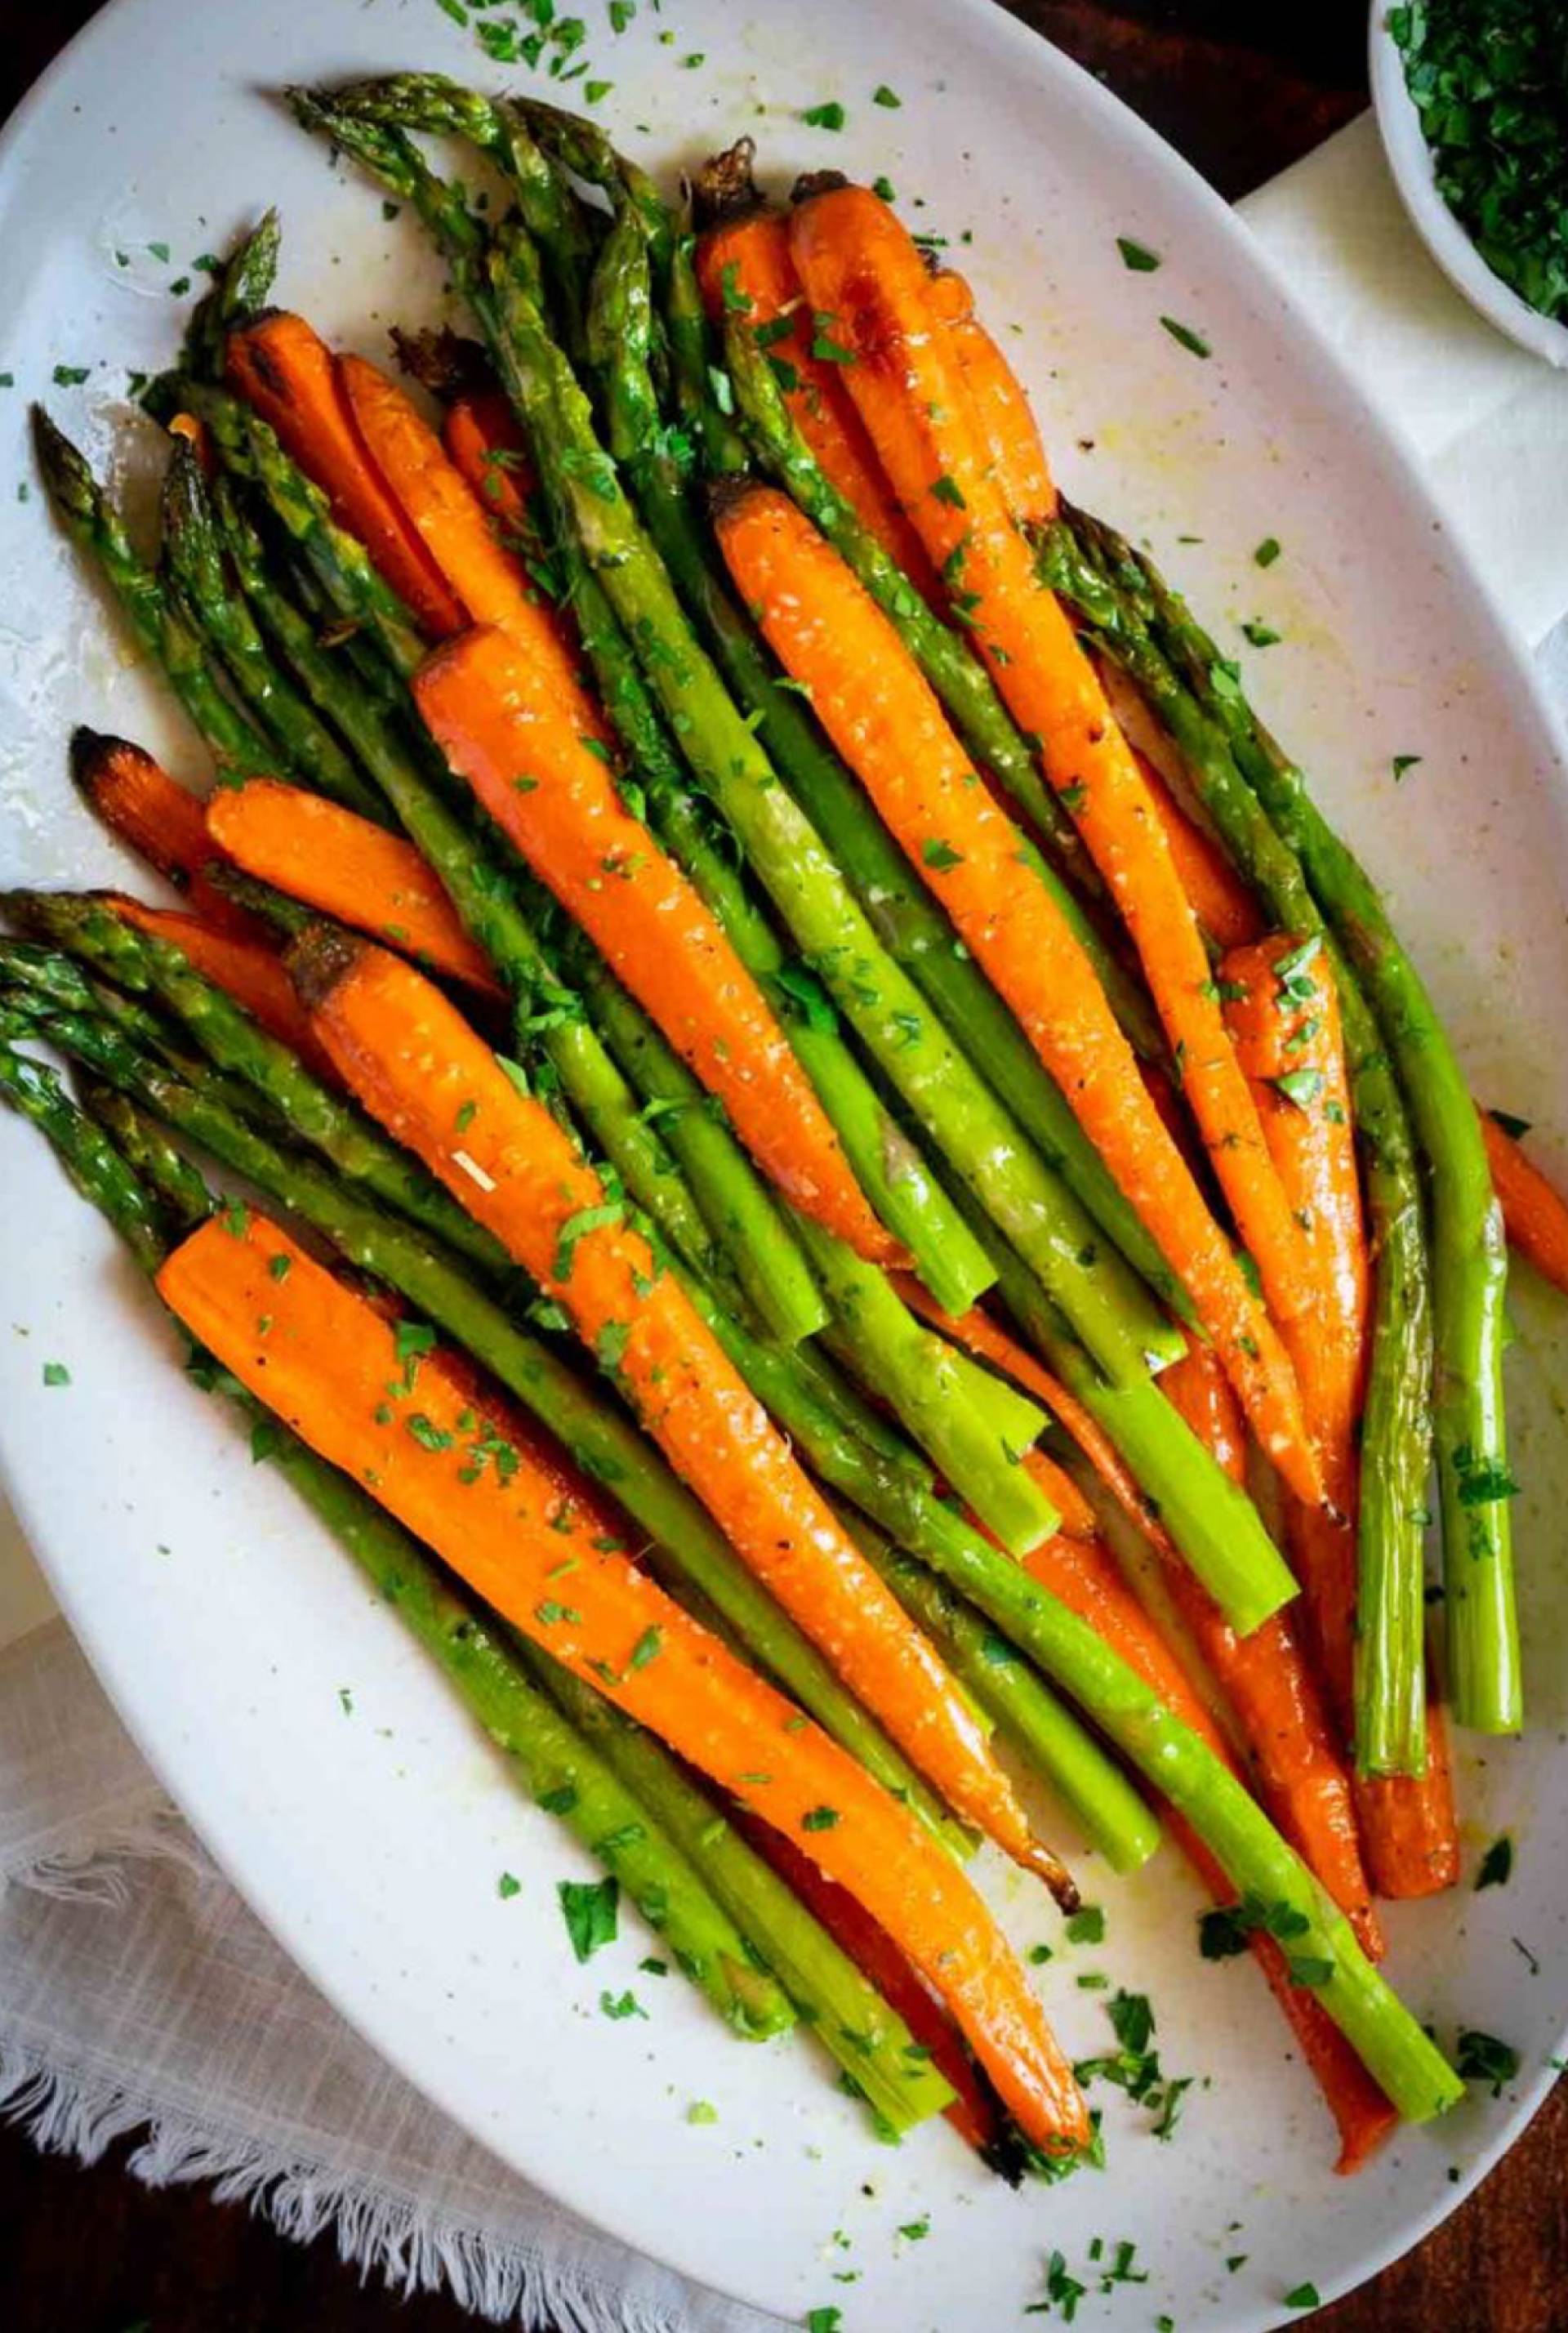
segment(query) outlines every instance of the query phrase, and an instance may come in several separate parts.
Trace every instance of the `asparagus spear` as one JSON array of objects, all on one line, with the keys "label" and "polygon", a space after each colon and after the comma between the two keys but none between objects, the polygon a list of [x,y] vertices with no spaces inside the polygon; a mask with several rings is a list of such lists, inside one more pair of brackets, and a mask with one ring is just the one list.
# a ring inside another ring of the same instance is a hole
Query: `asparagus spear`
[{"label": "asparagus spear", "polygon": [[141,1183],[154,1192],[177,1236],[183,1238],[213,1214],[217,1203],[200,1172],[174,1142],[162,1123],[128,1094],[90,1077],[78,1077],[78,1087],[83,1109],[101,1128]]},{"label": "asparagus spear", "polygon": [[[526,1786],[614,1873],[689,1976],[738,2034],[759,2040],[787,2030],[795,2021],[788,2001],[753,1956],[702,1871],[703,1846],[695,1833],[678,1848],[634,1790],[533,1685],[506,1639],[411,1537],[349,1478],[317,1457],[260,1403],[236,1391],[236,1407],[266,1432],[259,1445],[348,1550],[387,1603],[439,1663],[474,1717],[520,1769]],[[0,1093],[42,1127],[74,1183],[104,1214],[149,1275],[158,1270],[169,1245],[158,1202],[99,1127],[71,1105],[52,1072],[0,1045]],[[181,1205],[189,1199],[188,1162],[180,1175],[158,1158],[161,1193]],[[817,1955],[807,1935],[805,1951],[834,1972],[836,1950],[824,1936]],[[945,2102],[938,2094],[923,2107],[928,2114]],[[214,1371],[207,1383],[233,1386]]]},{"label": "asparagus spear", "polygon": [[1024,1450],[1036,1439],[1044,1421],[1030,1404],[999,1433],[976,1399],[967,1374],[955,1365],[951,1351],[907,1311],[883,1273],[802,1217],[798,1226],[831,1301],[837,1323],[862,1381],[892,1401],[902,1421],[955,1491],[1014,1555],[1024,1556],[1048,1538],[1060,1520],[1021,1463]]},{"label": "asparagus spear", "polygon": [[160,1265],[168,1244],[158,1206],[105,1133],[82,1118],[68,1099],[55,1072],[14,1049],[10,1039],[33,1033],[24,1023],[19,1025],[7,1017],[0,1024],[0,1097],[40,1128],[52,1144],[74,1186],[100,1210],[121,1237],[142,1269],[150,1273]]},{"label": "asparagus spear", "polygon": [[892,2134],[902,2135],[951,2100],[948,2084],[914,2045],[906,2027],[778,1876],[657,1739],[538,1647],[519,1637],[515,1650],[571,1723],[654,1816],[679,1849],[690,1855],[718,1899],[789,1992],[815,2037],[855,2077],[870,2107]]},{"label": "asparagus spear", "polygon": [[1119,544],[1118,577],[1137,574],[1152,631],[1227,736],[1242,775],[1286,845],[1296,853],[1319,906],[1361,982],[1393,1061],[1429,1180],[1431,1218],[1431,1281],[1436,1352],[1434,1421],[1443,1523],[1448,1642],[1456,1719],[1489,1733],[1518,1731],[1524,1719],[1508,1502],[1517,1493],[1506,1460],[1502,1364],[1506,1337],[1506,1243],[1476,1113],[1462,1072],[1430,996],[1392,927],[1377,887],[1314,803],[1303,773],[1258,721],[1214,644],[1147,559]]},{"label": "asparagus spear", "polygon": [[1085,1837],[1117,1873],[1141,1869],[1161,1844],[1160,1821],[1125,1777],[1012,1644],[940,1579],[857,1515],[843,1517],[857,1544],[919,1625],[942,1649],[951,1669],[1034,1771],[1056,1790]]},{"label": "asparagus spear", "polygon": [[[767,733],[806,809],[865,898],[877,901],[877,922],[889,946],[965,1046],[1046,1160],[1056,1166],[1090,1215],[1143,1278],[1174,1310],[1190,1311],[1180,1284],[1012,1016],[975,965],[953,952],[951,929],[888,836],[825,754],[805,759],[774,729]],[[972,750],[984,761],[999,740],[967,723],[943,680],[973,685],[1008,729],[1011,724],[983,670],[930,612],[901,571],[828,482],[793,422],[752,331],[737,318],[726,329],[725,350],[737,399],[760,458],[841,553],[901,631]],[[1163,1041],[1141,994],[1074,907],[1079,937],[1096,948],[1096,966],[1125,1030],[1143,1054],[1158,1059]],[[781,719],[808,727],[797,706]]]},{"label": "asparagus spear", "polygon": [[1363,1423],[1358,1536],[1360,1580],[1354,1723],[1356,1756],[1364,1771],[1420,1771],[1424,1765],[1423,1550],[1433,1359],[1430,1269],[1423,1195],[1410,1122],[1388,1048],[1355,971],[1330,929],[1297,853],[1278,831],[1237,763],[1228,734],[1166,658],[1127,579],[1141,572],[1123,544],[1079,514],[1063,514],[1040,542],[1041,569],[1105,654],[1129,674],[1178,744],[1204,808],[1223,843],[1281,928],[1322,942],[1339,993],[1356,1122],[1363,1155],[1375,1274],[1371,1364]]},{"label": "asparagus spear", "polygon": [[[323,648],[268,571],[264,548],[231,495],[219,495],[220,513],[248,596],[320,710],[331,715],[445,887],[464,925],[488,955],[512,998],[523,1047],[541,1045],[568,1098],[636,1199],[673,1247],[701,1271],[710,1269],[713,1241],[772,1332],[791,1342],[818,1328],[826,1315],[803,1260],[751,1163],[729,1133],[712,1119],[688,1142],[669,1142],[646,1120],[569,984],[552,961],[547,930],[568,947],[578,989],[598,953],[564,926],[536,880],[514,864],[502,869],[425,773],[396,723]],[[617,1024],[652,1046],[658,1039],[640,1008],[612,982]]]},{"label": "asparagus spear", "polygon": [[221,773],[236,779],[257,775],[285,779],[289,773],[276,753],[216,685],[200,640],[176,609],[159,579],[137,555],[85,460],[40,406],[33,408],[35,455],[53,504],[78,545],[99,564],[143,646],[158,660],[177,696],[213,753]]},{"label": "asparagus spear", "polygon": [[320,792],[383,824],[387,817],[379,800],[360,777],[340,744],[275,666],[243,597],[231,587],[199,455],[188,437],[174,436],[162,497],[165,557],[171,588],[196,629],[207,639],[258,721],[272,734],[292,772]]},{"label": "asparagus spear", "polygon": [[[360,1195],[351,1174],[335,1175],[301,1152],[285,1150],[213,1098],[204,1083],[183,1080],[124,1041],[111,1024],[63,1012],[40,1024],[46,1037],[326,1235],[350,1262],[385,1282],[476,1359],[558,1438],[584,1474],[604,1485],[652,1541],[648,1560],[674,1593],[692,1581],[731,1625],[757,1660],[889,1790],[903,1797],[955,1854],[968,1852],[968,1837],[845,1688],[819,1654],[752,1577],[703,1509],[620,1411],[587,1387],[549,1346],[525,1330],[425,1233]],[[792,1356],[761,1346],[787,1370]]]},{"label": "asparagus spear", "polygon": [[702,648],[596,437],[585,398],[544,326],[531,249],[516,228],[505,230],[492,253],[453,187],[435,178],[404,138],[334,111],[330,99],[294,91],[294,108],[306,125],[331,134],[385,184],[414,204],[441,245],[485,327],[513,400],[556,476],[588,563],[595,567],[697,776],[724,813],[807,956],[890,1081],[973,1185],[1014,1243],[1083,1316],[1082,1330],[1105,1367],[1119,1375],[1143,1369],[1138,1333],[1122,1319],[1122,1304],[1081,1262],[1085,1242],[1062,1236],[1064,1192],[942,1027],[923,1010],[920,994],[888,955],[816,832],[776,778],[758,740]]},{"label": "asparagus spear", "polygon": [[192,313],[184,343],[183,370],[198,379],[215,380],[222,377],[227,332],[267,306],[276,273],[280,243],[279,214],[270,207],[256,226],[238,244]]},{"label": "asparagus spear", "polygon": [[472,1221],[416,1160],[384,1135],[354,1106],[323,1087],[282,1043],[268,1035],[221,991],[192,971],[182,952],[169,942],[137,932],[92,895],[14,891],[0,895],[0,905],[14,920],[83,960],[138,995],[156,995],[180,1021],[218,1068],[245,1080],[266,1099],[294,1134],[325,1153],[336,1166],[498,1278],[512,1277],[512,1263],[498,1242]]}]

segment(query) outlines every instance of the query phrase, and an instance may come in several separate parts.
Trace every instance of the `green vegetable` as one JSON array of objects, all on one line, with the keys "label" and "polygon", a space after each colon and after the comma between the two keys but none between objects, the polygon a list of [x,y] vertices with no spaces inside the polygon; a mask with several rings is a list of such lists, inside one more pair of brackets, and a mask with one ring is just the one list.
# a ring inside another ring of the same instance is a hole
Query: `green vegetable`
[{"label": "green vegetable", "polygon": [[1429,146],[1438,190],[1492,271],[1531,308],[1559,321],[1568,312],[1568,91],[1563,72],[1561,8],[1542,0],[1419,0],[1390,8],[1384,20],[1403,57],[1405,78]]},{"label": "green vegetable", "polygon": [[911,2064],[909,2031],[783,1881],[716,1806],[714,1800],[656,1738],[539,1649],[519,1642],[518,1654],[572,1723],[704,1877],[756,1954],[773,1972],[823,2047],[860,2082],[871,2108],[896,2130],[906,2131],[947,2104],[951,2091],[934,2068]]},{"label": "green vegetable", "polygon": [[372,1203],[343,1172],[332,1173],[304,1154],[281,1149],[197,1083],[188,1084],[128,1044],[110,1024],[63,1013],[43,1024],[50,1041],[89,1063],[95,1074],[145,1101],[158,1116],[320,1231],[359,1268],[375,1274],[479,1360],[554,1434],[589,1478],[605,1484],[651,1540],[649,1561],[673,1592],[708,1599],[762,1666],[886,1787],[902,1796],[944,1842],[961,1851],[965,1838],[933,1795],[836,1677],[827,1664],[746,1569],[701,1506],[618,1410],[589,1390],[549,1347],[518,1325],[506,1307],[467,1276],[459,1261],[410,1223]]},{"label": "green vegetable", "polygon": [[1042,575],[1066,598],[1099,649],[1128,674],[1175,741],[1215,830],[1277,926],[1327,947],[1338,991],[1356,1121],[1362,1140],[1375,1273],[1371,1368],[1363,1416],[1359,1533],[1360,1603],[1353,1709],[1339,1710],[1364,1770],[1378,1771],[1419,1771],[1424,1760],[1423,1518],[1431,1437],[1432,1315],[1424,1195],[1410,1121],[1386,1044],[1357,974],[1334,939],[1300,856],[1275,826],[1238,762],[1223,709],[1237,685],[1233,670],[1216,657],[1207,686],[1198,688],[1160,638],[1154,571],[1122,536],[1081,511],[1065,509],[1039,546]]}]

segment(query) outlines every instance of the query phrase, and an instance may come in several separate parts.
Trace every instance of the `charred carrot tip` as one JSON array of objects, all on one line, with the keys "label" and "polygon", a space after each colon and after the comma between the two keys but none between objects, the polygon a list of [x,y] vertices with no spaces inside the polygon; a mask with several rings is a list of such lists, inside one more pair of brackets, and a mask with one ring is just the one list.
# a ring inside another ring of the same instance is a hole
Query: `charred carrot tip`
[{"label": "charred carrot tip", "polygon": [[693,217],[699,232],[739,222],[764,207],[752,169],[756,149],[756,140],[747,134],[728,148],[712,156],[698,172],[692,190]]},{"label": "charred carrot tip", "polygon": [[367,943],[338,926],[323,923],[311,926],[284,953],[283,961],[295,990],[306,1008],[313,1012],[323,1005],[369,950]]}]

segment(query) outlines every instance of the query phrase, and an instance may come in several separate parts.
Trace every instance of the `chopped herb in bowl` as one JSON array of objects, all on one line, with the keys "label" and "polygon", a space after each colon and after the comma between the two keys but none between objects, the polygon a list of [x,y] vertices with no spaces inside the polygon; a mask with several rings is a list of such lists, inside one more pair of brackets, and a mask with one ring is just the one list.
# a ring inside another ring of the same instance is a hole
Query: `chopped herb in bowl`
[{"label": "chopped herb in bowl", "polygon": [[1389,10],[1387,27],[1402,57],[1406,82],[1430,151],[1438,191],[1491,270],[1533,309],[1552,319],[1568,322],[1568,81],[1563,63],[1568,21],[1565,0],[1414,0]]}]

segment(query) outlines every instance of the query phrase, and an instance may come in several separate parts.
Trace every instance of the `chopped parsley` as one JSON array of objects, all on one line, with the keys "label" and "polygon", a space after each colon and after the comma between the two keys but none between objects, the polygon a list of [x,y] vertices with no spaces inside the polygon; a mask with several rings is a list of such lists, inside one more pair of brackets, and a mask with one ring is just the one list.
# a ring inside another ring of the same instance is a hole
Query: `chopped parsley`
[{"label": "chopped parsley", "polygon": [[619,1202],[606,1201],[597,1205],[576,1210],[564,1220],[559,1229],[551,1274],[559,1282],[569,1280],[572,1271],[576,1244],[584,1236],[595,1230],[619,1224],[624,1221],[625,1210]]},{"label": "chopped parsley", "polygon": [[940,838],[933,838],[926,841],[923,847],[922,856],[923,866],[936,871],[947,871],[963,863],[963,855]]},{"label": "chopped parsley", "polygon": [[962,509],[967,507],[961,490],[950,475],[942,474],[933,481],[929,490],[932,498],[951,507]]},{"label": "chopped parsley", "polygon": [[1401,781],[1408,770],[1420,763],[1423,758],[1420,754],[1395,754],[1391,759],[1391,773],[1396,782]]},{"label": "chopped parsley", "polygon": [[1478,1456],[1468,1443],[1458,1445],[1453,1453],[1453,1467],[1458,1479],[1458,1505],[1467,1509],[1505,1502],[1519,1495],[1520,1487],[1502,1460]]},{"label": "chopped parsley", "polygon": [[703,2099],[691,2101],[687,2110],[685,2118],[688,2124],[695,2126],[710,2126],[718,2123],[719,2116],[716,2107],[709,2101]]},{"label": "chopped parsley", "polygon": [[46,1388],[69,1387],[72,1382],[70,1369],[63,1364],[54,1359],[44,1363],[42,1369],[42,1382]]},{"label": "chopped parsley", "polygon": [[1503,1110],[1493,1109],[1487,1113],[1504,1133],[1514,1140],[1520,1140],[1531,1131],[1533,1122]]},{"label": "chopped parsley", "polygon": [[1267,569],[1281,556],[1281,545],[1277,539],[1270,536],[1259,542],[1253,553],[1254,562],[1260,568]]},{"label": "chopped parsley", "polygon": [[1125,236],[1117,236],[1116,243],[1124,265],[1129,271],[1140,273],[1155,273],[1162,264],[1161,256],[1133,238]]},{"label": "chopped parsley", "polygon": [[58,362],[53,369],[52,378],[54,384],[61,387],[80,386],[89,379],[90,368],[70,366]]},{"label": "chopped parsley", "polygon": [[1241,625],[1243,635],[1252,646],[1260,649],[1281,642],[1283,635],[1259,619],[1249,619]]},{"label": "chopped parsley", "polygon": [[585,1963],[598,1950],[617,1939],[619,1884],[615,1877],[608,1876],[596,1882],[558,1882],[558,1893],[563,1917],[576,1958]]},{"label": "chopped parsley", "polygon": [[1504,2085],[1517,2077],[1521,2062],[1517,2050],[1506,2042],[1481,2031],[1467,2029],[1458,2033],[1455,2067],[1462,2080],[1490,2084],[1493,2098],[1500,2097]]},{"label": "chopped parsley", "polygon": [[1103,1907],[1094,1905],[1083,1906],[1068,1918],[1066,1926],[1066,1935],[1068,1942],[1074,1944],[1098,1944],[1104,1940],[1105,1930],[1105,1916]]},{"label": "chopped parsley", "polygon": [[496,1886],[497,1896],[502,1900],[509,1900],[521,1892],[521,1883],[510,1870],[503,1870],[498,1877]]},{"label": "chopped parsley", "polygon": [[1512,1875],[1514,1860],[1514,1849],[1511,1839],[1505,1834],[1494,1840],[1483,1857],[1475,1883],[1476,1891],[1507,1884]]},{"label": "chopped parsley", "polygon": [[452,1447],[454,1437],[451,1431],[439,1427],[425,1414],[421,1412],[411,1415],[406,1422],[408,1434],[425,1450],[432,1453],[440,1453]]},{"label": "chopped parsley", "polygon": [[1568,313],[1568,92],[1563,75],[1561,10],[1532,0],[1444,0],[1444,5],[1399,5],[1389,9],[1385,23],[1403,58],[1405,79],[1428,142],[1438,191],[1489,268],[1530,308],[1558,320]]},{"label": "chopped parsley", "polygon": [[617,1995],[613,1994],[607,1989],[599,1994],[599,2008],[605,2016],[617,2021],[632,2018],[646,2019],[647,2013],[637,2000],[634,1992],[627,1989]]},{"label": "chopped parsley", "polygon": [[645,1667],[657,1657],[663,1647],[663,1632],[657,1626],[650,1626],[639,1637],[629,1656],[628,1670],[636,1671]]},{"label": "chopped parsley", "polygon": [[804,110],[801,118],[807,126],[837,132],[844,129],[846,118],[846,110],[842,103],[837,101],[829,101]]},{"label": "chopped parsley", "polygon": [[891,87],[884,83],[880,83],[873,92],[873,102],[881,107],[891,110],[899,110],[902,106],[902,100]]},{"label": "chopped parsley", "polygon": [[1300,1109],[1305,1109],[1322,1094],[1325,1081],[1323,1070],[1311,1067],[1304,1067],[1271,1078],[1267,1081],[1283,1098]]},{"label": "chopped parsley", "polygon": [[896,191],[891,181],[884,176],[878,176],[873,182],[872,191],[884,203],[891,204],[896,200]]},{"label": "chopped parsley", "polygon": [[1210,346],[1196,331],[1178,320],[1162,314],[1159,320],[1162,326],[1177,343],[1199,359],[1208,360],[1212,353]]},{"label": "chopped parsley", "polygon": [[1303,2310],[1316,2309],[1321,2304],[1318,2290],[1311,2281],[1304,2281],[1284,2296],[1283,2305],[1293,2309]]},{"label": "chopped parsley", "polygon": [[281,1282],[287,1278],[292,1267],[292,1258],[286,1253],[280,1251],[270,1258],[267,1268],[269,1275],[274,1282]]},{"label": "chopped parsley", "polygon": [[835,1827],[841,1819],[838,1810],[827,1805],[820,1805],[808,1810],[801,1818],[801,1829],[808,1832],[822,1831]]}]

